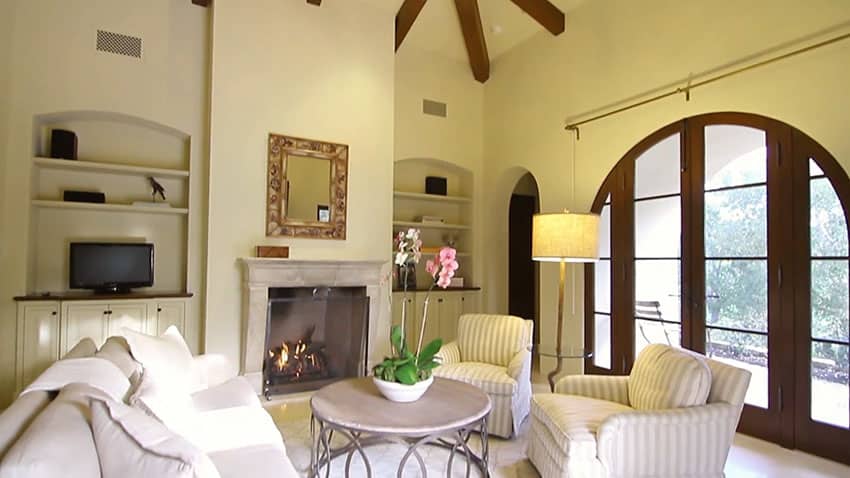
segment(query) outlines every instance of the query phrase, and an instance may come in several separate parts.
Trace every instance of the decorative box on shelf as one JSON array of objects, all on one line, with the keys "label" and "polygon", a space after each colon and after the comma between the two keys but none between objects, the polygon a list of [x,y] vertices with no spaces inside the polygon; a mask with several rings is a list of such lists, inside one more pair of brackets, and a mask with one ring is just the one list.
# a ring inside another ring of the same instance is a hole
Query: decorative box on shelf
[{"label": "decorative box on shelf", "polygon": [[420,222],[424,224],[444,224],[445,222],[444,218],[437,216],[432,216],[424,215],[419,218],[419,222]]}]

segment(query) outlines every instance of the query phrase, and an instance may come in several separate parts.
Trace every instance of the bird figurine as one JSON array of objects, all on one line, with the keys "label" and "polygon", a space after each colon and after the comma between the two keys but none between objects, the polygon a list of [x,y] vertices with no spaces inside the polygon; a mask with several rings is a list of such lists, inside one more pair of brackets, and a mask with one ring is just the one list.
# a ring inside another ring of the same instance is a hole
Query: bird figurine
[{"label": "bird figurine", "polygon": [[155,203],[156,199],[156,196],[158,193],[164,202],[166,200],[165,189],[154,177],[148,177],[148,179],[152,188],[152,198]]}]

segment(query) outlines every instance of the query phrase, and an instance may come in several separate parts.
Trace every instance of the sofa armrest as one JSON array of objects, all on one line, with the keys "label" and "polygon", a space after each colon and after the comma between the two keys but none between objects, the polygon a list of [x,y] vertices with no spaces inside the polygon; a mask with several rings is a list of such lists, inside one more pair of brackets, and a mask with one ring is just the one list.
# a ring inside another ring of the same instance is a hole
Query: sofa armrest
[{"label": "sofa armrest", "polygon": [[530,381],[531,353],[528,349],[524,349],[514,355],[508,365],[507,370],[508,375],[517,381],[525,371],[526,371]]},{"label": "sofa armrest", "polygon": [[237,375],[237,371],[227,357],[222,354],[212,354],[195,355],[193,364],[196,371],[201,389],[211,387],[226,382]]},{"label": "sofa armrest", "polygon": [[629,405],[628,390],[628,376],[583,375],[570,375],[562,378],[555,383],[554,392],[564,394],[576,395],[603,400],[615,402],[625,405]]},{"label": "sofa armrest", "polygon": [[725,464],[740,414],[740,408],[727,403],[715,403],[701,406],[663,410],[626,412],[610,416],[601,424],[597,434],[598,457],[613,476],[647,476],[657,473],[660,465],[664,464],[665,476],[722,476]]},{"label": "sofa armrest", "polygon": [[461,359],[460,349],[457,341],[453,341],[443,345],[439,351],[436,356],[441,359],[441,364],[444,365],[454,363],[459,363]]},{"label": "sofa armrest", "polygon": [[201,412],[220,409],[244,406],[261,408],[262,406],[257,395],[246,378],[238,376],[224,382],[192,394],[192,400],[195,410]]}]

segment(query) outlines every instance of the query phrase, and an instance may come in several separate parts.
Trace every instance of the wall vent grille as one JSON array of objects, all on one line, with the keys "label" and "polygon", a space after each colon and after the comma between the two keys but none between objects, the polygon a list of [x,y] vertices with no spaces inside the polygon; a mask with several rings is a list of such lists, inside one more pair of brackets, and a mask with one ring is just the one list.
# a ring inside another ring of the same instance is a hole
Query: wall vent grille
[{"label": "wall vent grille", "polygon": [[100,51],[138,58],[142,56],[142,38],[101,30],[97,30],[97,42],[96,49]]},{"label": "wall vent grille", "polygon": [[441,117],[447,117],[447,104],[442,102],[435,101],[426,99],[423,99],[423,113],[429,115]]}]

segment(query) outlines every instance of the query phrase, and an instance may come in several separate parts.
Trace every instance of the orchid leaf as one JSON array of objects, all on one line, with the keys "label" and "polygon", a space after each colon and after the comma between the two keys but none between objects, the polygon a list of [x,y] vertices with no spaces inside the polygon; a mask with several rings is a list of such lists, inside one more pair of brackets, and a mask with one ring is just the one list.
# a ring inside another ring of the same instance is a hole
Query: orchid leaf
[{"label": "orchid leaf", "polygon": [[417,365],[421,367],[425,364],[431,362],[442,347],[442,339],[437,338],[426,345],[421,351],[417,360]]},{"label": "orchid leaf", "polygon": [[417,383],[418,379],[418,371],[416,366],[411,363],[409,363],[395,370],[395,379],[399,382],[403,384],[410,385]]}]

